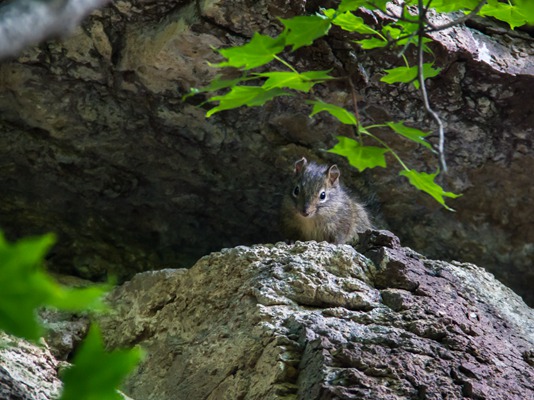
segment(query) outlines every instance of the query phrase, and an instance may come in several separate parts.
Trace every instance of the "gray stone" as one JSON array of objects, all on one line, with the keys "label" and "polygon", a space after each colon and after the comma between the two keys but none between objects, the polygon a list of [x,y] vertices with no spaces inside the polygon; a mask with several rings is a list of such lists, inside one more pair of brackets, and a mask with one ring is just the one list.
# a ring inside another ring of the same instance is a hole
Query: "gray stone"
[{"label": "gray stone", "polygon": [[61,383],[57,376],[57,371],[59,364],[45,345],[38,346],[21,339],[15,338],[0,331],[0,398],[7,400],[49,400],[58,398],[61,387]]},{"label": "gray stone", "polygon": [[202,258],[189,270],[165,270],[141,273],[111,293],[108,299],[117,312],[99,318],[107,344],[113,348],[139,344],[147,350],[147,358],[125,384],[125,393],[136,399],[338,399],[361,398],[386,399],[417,398],[431,399],[450,398],[527,399],[534,394],[534,371],[530,365],[534,343],[534,312],[515,294],[482,269],[473,265],[429,260],[409,249],[401,247],[397,238],[386,231],[367,233],[358,252],[349,246],[313,242],[267,245],[226,249]]}]

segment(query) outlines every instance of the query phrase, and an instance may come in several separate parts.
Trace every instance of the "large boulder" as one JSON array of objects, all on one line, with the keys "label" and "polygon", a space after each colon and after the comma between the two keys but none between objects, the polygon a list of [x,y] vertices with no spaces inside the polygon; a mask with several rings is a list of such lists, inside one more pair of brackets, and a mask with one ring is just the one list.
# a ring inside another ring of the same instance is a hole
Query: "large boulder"
[{"label": "large boulder", "polygon": [[534,313],[517,295],[494,279],[493,275],[474,265],[430,260],[399,244],[398,239],[387,231],[367,233],[358,252],[350,246],[311,242],[231,248],[204,257],[190,269],[152,271],[139,274],[108,296],[116,312],[100,319],[109,347],[140,345],[147,350],[147,358],[125,384],[125,392],[134,399],[186,399],[338,399],[361,398],[384,399],[526,399],[534,396]]}]

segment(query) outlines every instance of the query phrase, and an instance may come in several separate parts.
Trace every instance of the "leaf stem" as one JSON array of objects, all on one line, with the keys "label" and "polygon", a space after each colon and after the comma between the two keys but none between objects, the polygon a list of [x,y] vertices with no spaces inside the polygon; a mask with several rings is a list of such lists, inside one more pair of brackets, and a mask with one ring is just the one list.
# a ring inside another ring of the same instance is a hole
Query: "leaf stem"
[{"label": "leaf stem", "polygon": [[392,154],[402,167],[404,169],[407,171],[411,171],[410,170],[402,160],[398,154],[386,143],[382,140],[373,134],[368,131],[367,129],[381,126],[379,125],[374,125],[372,126],[368,126],[361,130],[361,132],[371,137],[372,138],[392,153]]},{"label": "leaf stem", "polygon": [[287,67],[293,72],[297,74],[299,74],[299,73],[293,66],[283,59],[277,55],[274,55],[274,58],[281,63]]},{"label": "leaf stem", "polygon": [[[405,44],[402,49],[398,54],[397,57],[401,57],[402,55],[404,58],[404,55],[410,44],[412,44],[411,39],[417,35],[417,32],[413,32],[408,38],[407,42]],[[408,64],[407,66],[409,66]]]}]

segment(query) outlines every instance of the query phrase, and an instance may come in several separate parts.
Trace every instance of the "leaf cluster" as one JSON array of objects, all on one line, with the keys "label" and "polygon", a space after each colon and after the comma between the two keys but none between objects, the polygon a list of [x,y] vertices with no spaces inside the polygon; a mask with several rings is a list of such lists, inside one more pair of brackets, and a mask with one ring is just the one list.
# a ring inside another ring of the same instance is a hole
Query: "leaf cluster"
[{"label": "leaf cluster", "polygon": [[[399,54],[405,65],[384,70],[380,81],[389,84],[411,84],[422,92],[425,108],[439,125],[440,144],[438,148],[442,167],[446,168],[443,152],[444,133],[440,119],[430,108],[424,85],[425,79],[439,75],[440,68],[435,67],[433,61],[423,63],[423,54],[434,57],[428,45],[431,40],[424,34],[450,27],[453,23],[441,27],[432,25],[427,16],[430,9],[438,13],[460,12],[466,15],[457,21],[462,22],[478,12],[482,15],[496,18],[508,23],[512,29],[517,26],[534,23],[534,0],[512,0],[505,2],[494,0],[407,0],[401,3],[401,11],[395,15],[387,6],[388,0],[342,0],[336,8],[323,9],[315,15],[299,16],[289,19],[279,19],[284,28],[276,38],[256,33],[247,44],[218,50],[225,60],[213,66],[220,68],[232,67],[241,71],[241,77],[225,80],[219,75],[205,88],[192,90],[192,93],[209,93],[225,89],[225,93],[213,96],[208,100],[217,104],[205,114],[209,117],[221,111],[244,106],[260,106],[277,97],[293,95],[297,92],[311,94],[315,85],[337,78],[330,75],[331,71],[298,71],[283,58],[284,54],[312,44],[316,40],[328,34],[333,26],[361,37],[351,42],[363,50],[371,50],[394,46],[401,49]],[[446,191],[434,181],[440,169],[433,173],[418,172],[407,166],[390,146],[373,133],[374,128],[387,129],[434,152],[433,146],[425,139],[429,133],[407,126],[402,122],[388,121],[377,125],[363,126],[359,120],[356,107],[354,113],[344,108],[318,100],[307,101],[312,106],[311,117],[321,112],[327,112],[344,124],[353,126],[358,139],[338,137],[339,143],[328,151],[347,157],[351,165],[362,171],[368,168],[386,167],[386,154],[391,153],[403,168],[399,175],[406,177],[413,186],[431,196],[447,209],[453,210],[445,204],[445,197],[455,198],[459,195]],[[378,10],[389,17],[390,21],[379,27],[371,26],[355,13],[361,7],[373,12]],[[415,47],[419,50],[418,64],[411,66],[405,54],[409,47]],[[285,71],[261,72],[252,71],[276,61]],[[374,146],[364,144],[364,136],[376,142]]]},{"label": "leaf cluster", "polygon": [[[431,150],[431,145],[424,139],[429,133],[407,126],[401,122],[389,122],[365,127],[360,126],[359,133],[372,138],[382,146],[373,146],[365,145],[360,141],[342,136],[337,136],[338,142],[329,152],[346,157],[351,165],[362,171],[368,168],[386,167],[386,154],[391,153],[397,160],[403,168],[399,174],[407,178],[410,184],[433,197],[439,203],[448,210],[453,211],[445,202],[445,197],[456,198],[460,195],[444,191],[442,187],[434,181],[438,173],[430,174],[423,172],[419,172],[406,166],[395,151],[386,143],[370,131],[374,129],[387,127],[396,133]],[[355,116],[344,108],[325,104],[318,106],[314,103],[314,112],[326,111],[337,118],[342,122],[350,125],[357,124]]]},{"label": "leaf cluster", "polygon": [[[37,310],[43,307],[48,307],[71,312],[101,312],[107,309],[101,298],[108,289],[110,285],[99,285],[83,288],[66,288],[55,282],[43,267],[44,257],[55,241],[53,235],[47,235],[22,239],[12,244],[7,242],[4,236],[0,231],[0,329],[10,334],[36,342],[42,335],[44,329],[37,317]],[[124,378],[139,362],[141,355],[140,349],[127,350],[110,353],[106,352],[97,326],[93,324],[87,337],[75,355],[73,365],[65,372],[63,393],[61,399],[95,400],[100,399],[106,400],[121,399],[116,388]]]},{"label": "leaf cluster", "polygon": [[[534,25],[534,2],[531,0],[509,0],[505,1],[495,0],[431,0],[430,7],[439,13],[464,12],[469,12],[474,10],[481,5],[478,15],[488,17],[492,17],[496,19],[507,23],[511,29],[526,25]],[[416,6],[419,0],[409,0],[404,2],[408,6]]]}]

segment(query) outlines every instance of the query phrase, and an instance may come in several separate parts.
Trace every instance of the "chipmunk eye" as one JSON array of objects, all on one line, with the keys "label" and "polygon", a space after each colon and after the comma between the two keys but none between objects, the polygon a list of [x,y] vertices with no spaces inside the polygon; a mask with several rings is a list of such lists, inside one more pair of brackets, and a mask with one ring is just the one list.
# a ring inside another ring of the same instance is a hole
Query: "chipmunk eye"
[{"label": "chipmunk eye", "polygon": [[324,191],[322,191],[319,196],[321,200],[324,200],[326,197],[326,192]]},{"label": "chipmunk eye", "polygon": [[295,187],[293,191],[293,195],[296,197],[299,195],[300,189],[298,185],[296,186]]}]

